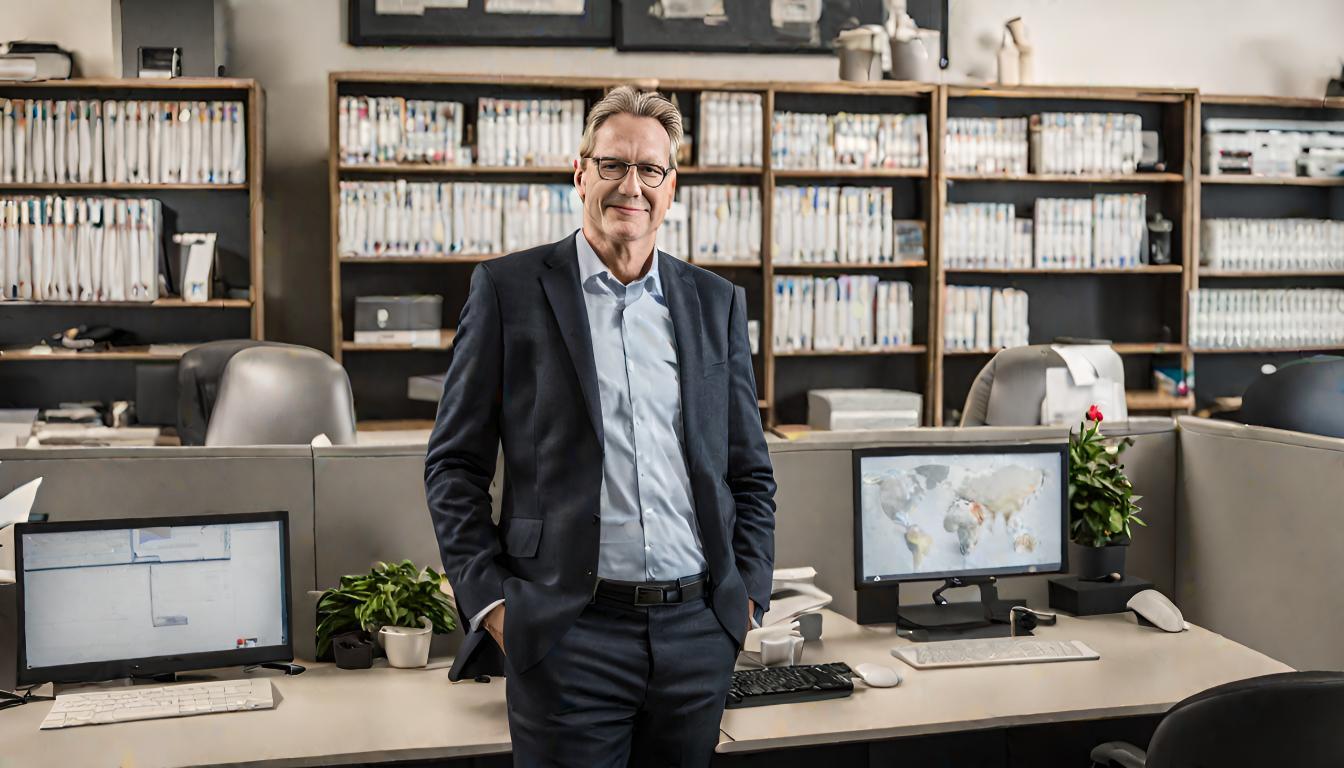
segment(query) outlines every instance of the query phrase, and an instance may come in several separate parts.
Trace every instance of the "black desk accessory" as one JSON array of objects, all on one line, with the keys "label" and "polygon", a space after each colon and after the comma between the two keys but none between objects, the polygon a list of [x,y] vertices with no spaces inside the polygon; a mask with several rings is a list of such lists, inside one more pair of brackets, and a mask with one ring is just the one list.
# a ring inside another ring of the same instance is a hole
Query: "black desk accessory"
[{"label": "black desk accessory", "polygon": [[1048,580],[1049,607],[1077,616],[1096,615],[1125,612],[1128,600],[1140,591],[1153,588],[1151,583],[1141,578],[1127,575],[1117,581],[1100,581],[1084,580],[1075,576],[1060,577]]},{"label": "black desk accessory", "polygon": [[851,695],[853,691],[852,671],[843,661],[825,664],[770,667],[760,669],[740,670],[733,672],[726,705],[728,709],[841,698]]},{"label": "black desk accessory", "polygon": [[[858,615],[860,624],[890,622],[894,614],[898,632],[916,642],[937,640],[1010,636],[1010,612],[1016,606],[1025,606],[1025,599],[999,599],[996,576],[975,577],[950,577],[932,594],[932,604],[900,605],[899,588],[893,587],[879,591],[861,591],[858,595]],[[943,595],[947,589],[978,586],[979,601],[951,602]]]}]

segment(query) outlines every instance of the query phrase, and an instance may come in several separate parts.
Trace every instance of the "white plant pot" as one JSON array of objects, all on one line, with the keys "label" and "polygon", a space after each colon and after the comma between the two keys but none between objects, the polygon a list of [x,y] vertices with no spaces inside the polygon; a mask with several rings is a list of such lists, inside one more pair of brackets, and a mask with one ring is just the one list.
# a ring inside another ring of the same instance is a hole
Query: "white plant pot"
[{"label": "white plant pot", "polygon": [[385,650],[389,666],[397,668],[417,668],[427,666],[432,638],[432,624],[427,618],[421,618],[422,626],[418,628],[394,626],[385,626],[380,629],[378,637]]}]

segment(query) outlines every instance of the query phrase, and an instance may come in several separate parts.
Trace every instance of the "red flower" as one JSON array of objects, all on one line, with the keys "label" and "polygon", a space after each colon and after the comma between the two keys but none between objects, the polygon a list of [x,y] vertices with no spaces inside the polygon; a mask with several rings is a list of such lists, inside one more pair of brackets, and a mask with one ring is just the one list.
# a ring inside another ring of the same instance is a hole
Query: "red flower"
[{"label": "red flower", "polygon": [[1099,423],[1103,421],[1103,415],[1096,405],[1095,404],[1090,407],[1086,417],[1091,421]]}]

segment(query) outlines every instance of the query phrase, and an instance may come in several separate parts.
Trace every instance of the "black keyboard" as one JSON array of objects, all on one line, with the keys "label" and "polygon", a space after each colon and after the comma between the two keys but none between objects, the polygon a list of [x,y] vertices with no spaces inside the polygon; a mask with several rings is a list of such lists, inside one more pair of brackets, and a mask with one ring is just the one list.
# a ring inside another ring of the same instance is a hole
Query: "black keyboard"
[{"label": "black keyboard", "polygon": [[726,707],[730,709],[799,702],[824,700],[848,697],[853,692],[852,671],[843,661],[825,664],[778,667],[733,671]]}]

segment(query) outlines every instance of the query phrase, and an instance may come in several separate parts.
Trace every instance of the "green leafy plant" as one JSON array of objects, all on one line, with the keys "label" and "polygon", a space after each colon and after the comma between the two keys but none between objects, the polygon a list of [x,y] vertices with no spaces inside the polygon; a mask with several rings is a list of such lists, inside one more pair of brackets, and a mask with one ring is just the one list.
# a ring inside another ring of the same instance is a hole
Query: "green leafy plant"
[{"label": "green leafy plant", "polygon": [[1070,537],[1074,543],[1089,547],[1100,547],[1128,542],[1131,536],[1130,522],[1146,526],[1136,513],[1142,510],[1135,504],[1141,497],[1136,495],[1119,459],[1124,450],[1134,443],[1129,437],[1118,441],[1106,439],[1099,433],[1103,415],[1094,404],[1077,432],[1070,436],[1070,463],[1068,492],[1071,510]]},{"label": "green leafy plant", "polygon": [[451,600],[441,589],[446,577],[430,568],[418,571],[409,559],[397,564],[380,563],[367,574],[342,576],[338,586],[323,592],[317,603],[317,651],[320,659],[330,651],[333,638],[348,631],[363,630],[372,633],[384,626],[419,626],[422,618],[430,620],[435,634],[451,632],[457,627],[457,616]]}]

